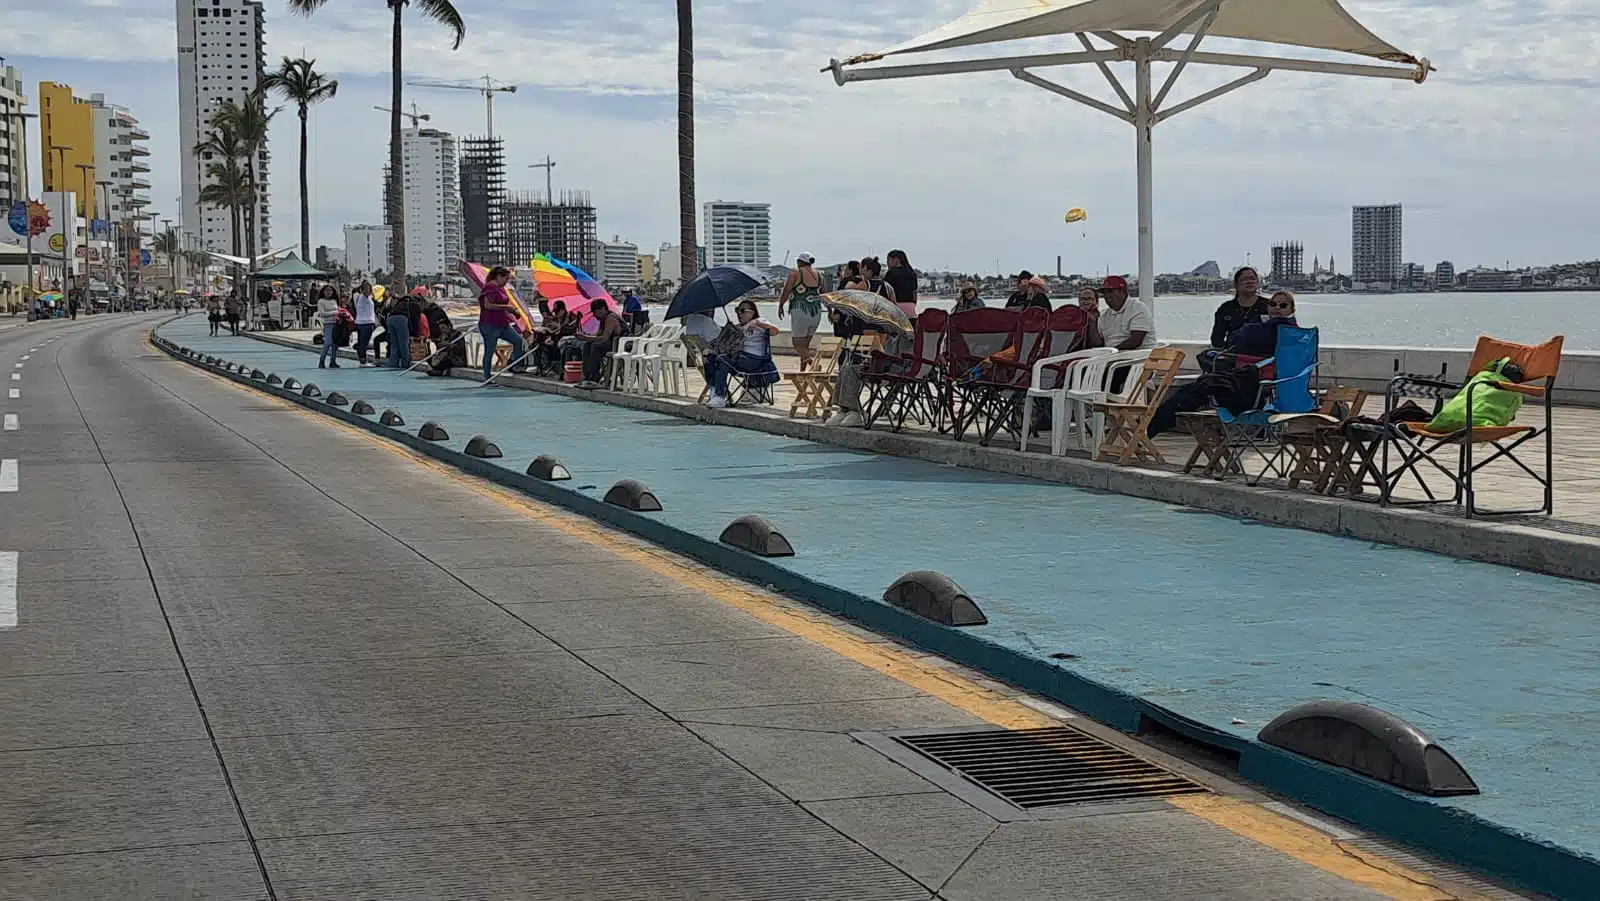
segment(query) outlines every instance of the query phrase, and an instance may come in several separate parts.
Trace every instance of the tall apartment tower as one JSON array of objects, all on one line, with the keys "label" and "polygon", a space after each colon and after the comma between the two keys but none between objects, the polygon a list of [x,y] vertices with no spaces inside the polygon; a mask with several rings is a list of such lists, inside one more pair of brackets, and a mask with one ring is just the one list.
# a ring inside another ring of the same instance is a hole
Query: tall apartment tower
[{"label": "tall apartment tower", "polygon": [[597,216],[587,191],[576,190],[560,191],[555,204],[542,192],[516,192],[505,205],[507,247],[511,266],[526,267],[535,253],[544,253],[578,266],[598,278]]},{"label": "tall apartment tower", "polygon": [[402,132],[403,189],[405,258],[408,275],[430,277],[454,274],[463,255],[462,198],[458,177],[457,141],[451,134],[434,129],[413,127]]},{"label": "tall apartment tower", "polygon": [[[14,202],[28,200],[28,171],[24,150],[26,122],[19,115],[28,104],[28,98],[15,68],[11,66],[0,66],[0,207],[8,211]],[[9,243],[17,237],[6,227],[0,227],[0,238]]]},{"label": "tall apartment tower", "polygon": [[770,265],[770,204],[716,201],[704,203],[706,266],[745,265],[763,269]]},{"label": "tall apartment tower", "polygon": [[1303,245],[1299,242],[1290,241],[1273,244],[1271,248],[1272,269],[1268,280],[1271,286],[1286,286],[1291,287],[1301,284],[1306,280],[1303,257]]},{"label": "tall apartment tower", "polygon": [[1357,206],[1353,208],[1351,277],[1352,285],[1358,290],[1391,291],[1400,279],[1402,262],[1402,206],[1398,204],[1387,205]]},{"label": "tall apartment tower", "polygon": [[[226,252],[232,245],[229,210],[201,204],[199,194],[207,182],[205,167],[215,160],[194,151],[194,147],[205,139],[212,110],[224,100],[242,104],[265,76],[264,4],[255,0],[176,0],[180,148],[182,196],[181,227],[205,248]],[[257,249],[263,254],[270,249],[268,182],[268,153],[264,147],[255,163],[260,196],[256,205]]]},{"label": "tall apartment tower", "polygon": [[[127,108],[106,102],[104,94],[92,94],[90,104],[94,121],[96,179],[112,183],[102,189],[90,186],[95,193],[96,218],[117,223],[126,223],[143,218],[151,202],[147,142],[150,136]],[[122,250],[132,249],[125,241]],[[133,228],[132,232],[137,235],[142,229]]]},{"label": "tall apartment tower", "polygon": [[[461,195],[462,240],[465,259],[487,266],[504,265],[508,260],[505,215],[504,151],[502,139],[494,137],[465,137],[462,141],[459,175]],[[518,265],[527,266],[524,259]]]}]

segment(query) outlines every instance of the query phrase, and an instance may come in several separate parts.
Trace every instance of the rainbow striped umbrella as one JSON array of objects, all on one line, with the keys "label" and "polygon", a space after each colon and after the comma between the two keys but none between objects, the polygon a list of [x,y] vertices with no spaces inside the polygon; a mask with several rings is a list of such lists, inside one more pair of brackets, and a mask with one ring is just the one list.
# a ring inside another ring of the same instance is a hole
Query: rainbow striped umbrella
[{"label": "rainbow striped umbrella", "polygon": [[595,280],[581,268],[546,254],[536,254],[531,261],[531,271],[540,296],[552,301],[559,300],[565,301],[569,311],[581,312],[586,323],[592,321],[593,317],[588,304],[595,300],[604,300],[613,311],[620,310],[617,301]]}]

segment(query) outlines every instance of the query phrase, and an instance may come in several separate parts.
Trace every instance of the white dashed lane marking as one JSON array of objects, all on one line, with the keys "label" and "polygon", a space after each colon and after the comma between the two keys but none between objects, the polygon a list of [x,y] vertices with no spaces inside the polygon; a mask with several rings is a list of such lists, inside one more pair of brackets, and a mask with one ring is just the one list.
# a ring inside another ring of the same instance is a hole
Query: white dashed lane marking
[{"label": "white dashed lane marking", "polygon": [[16,388],[10,388],[8,392],[8,397],[11,399],[20,399],[20,389]]},{"label": "white dashed lane marking", "polygon": [[10,630],[18,627],[17,594],[18,572],[18,553],[11,551],[0,551],[0,630]]},{"label": "white dashed lane marking", "polygon": [[5,413],[3,419],[3,431],[17,431],[20,427],[18,414],[14,413]]},{"label": "white dashed lane marking", "polygon": [[0,460],[0,493],[17,493],[19,482],[19,474],[18,461],[13,459]]}]

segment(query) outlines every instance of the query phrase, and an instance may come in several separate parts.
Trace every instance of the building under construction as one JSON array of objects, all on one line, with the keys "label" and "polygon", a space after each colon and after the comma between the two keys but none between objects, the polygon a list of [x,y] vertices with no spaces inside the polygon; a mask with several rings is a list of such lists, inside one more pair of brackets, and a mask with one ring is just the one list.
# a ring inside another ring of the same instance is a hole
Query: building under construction
[{"label": "building under construction", "polygon": [[598,247],[595,209],[587,191],[562,191],[553,203],[543,192],[516,192],[506,201],[504,208],[507,251],[512,264],[525,267],[535,253],[545,253],[578,266],[592,274],[597,270]]},{"label": "building under construction", "polygon": [[1303,244],[1291,241],[1273,244],[1271,249],[1272,269],[1267,281],[1268,285],[1279,287],[1295,287],[1307,282],[1303,256]]},{"label": "building under construction", "polygon": [[464,137],[461,143],[462,149],[459,172],[462,207],[463,249],[466,260],[490,266],[507,264],[517,257],[508,254],[505,209],[505,170],[503,141],[495,137]]}]

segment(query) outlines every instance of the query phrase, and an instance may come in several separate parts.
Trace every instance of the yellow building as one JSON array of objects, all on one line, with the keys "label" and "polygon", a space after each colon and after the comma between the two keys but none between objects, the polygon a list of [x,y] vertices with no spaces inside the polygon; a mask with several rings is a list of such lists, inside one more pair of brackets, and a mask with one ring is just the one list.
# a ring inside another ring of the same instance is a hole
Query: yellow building
[{"label": "yellow building", "polygon": [[640,279],[641,283],[646,284],[657,281],[657,270],[656,259],[654,255],[639,255],[638,259],[639,261]]},{"label": "yellow building", "polygon": [[[87,219],[96,218],[96,172],[94,168],[96,153],[94,106],[74,96],[70,86],[48,81],[40,83],[38,92],[42,166],[44,190],[48,192],[75,192],[77,197],[77,214]],[[92,167],[86,170],[78,168],[79,163]],[[60,152],[51,148],[71,148]]]}]

